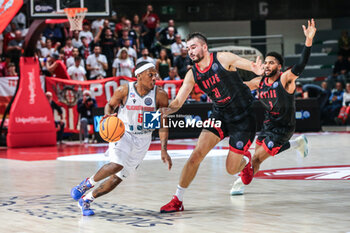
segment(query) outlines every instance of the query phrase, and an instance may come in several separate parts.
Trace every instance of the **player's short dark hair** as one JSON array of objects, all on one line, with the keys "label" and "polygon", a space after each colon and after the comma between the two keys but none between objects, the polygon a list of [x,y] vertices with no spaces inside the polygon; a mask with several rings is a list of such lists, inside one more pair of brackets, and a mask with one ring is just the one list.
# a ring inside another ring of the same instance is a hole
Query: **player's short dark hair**
[{"label": "player's short dark hair", "polygon": [[198,32],[192,32],[194,33],[190,33],[187,38],[186,41],[192,40],[192,39],[196,38],[202,41],[206,44],[208,44],[207,41],[207,39],[202,33]]},{"label": "player's short dark hair", "polygon": [[81,61],[81,57],[79,56],[78,56],[73,59],[76,61]]},{"label": "player's short dark hair", "polygon": [[282,56],[282,55],[276,52],[270,52],[266,54],[266,58],[267,56],[271,56],[274,57],[277,61],[278,59],[279,64],[281,64],[282,68],[284,64],[284,60]]}]

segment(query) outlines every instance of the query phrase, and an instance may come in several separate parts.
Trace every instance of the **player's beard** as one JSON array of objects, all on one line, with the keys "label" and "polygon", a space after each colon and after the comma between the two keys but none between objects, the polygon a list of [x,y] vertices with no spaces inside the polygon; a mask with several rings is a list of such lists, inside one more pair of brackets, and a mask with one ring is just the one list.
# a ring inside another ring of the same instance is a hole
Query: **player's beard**
[{"label": "player's beard", "polygon": [[264,75],[267,77],[273,77],[275,74],[276,76],[276,74],[278,70],[276,69],[275,69],[271,71],[269,75]]},{"label": "player's beard", "polygon": [[199,63],[204,57],[203,53],[204,54],[203,50],[202,52],[201,50],[196,57],[198,58],[194,60],[191,60],[195,63]]}]

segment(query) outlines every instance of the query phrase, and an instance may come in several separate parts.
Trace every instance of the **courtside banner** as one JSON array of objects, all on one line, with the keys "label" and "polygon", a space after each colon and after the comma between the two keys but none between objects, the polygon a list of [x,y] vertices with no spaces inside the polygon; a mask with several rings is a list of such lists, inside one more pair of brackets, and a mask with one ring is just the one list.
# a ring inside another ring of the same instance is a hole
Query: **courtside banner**
[{"label": "courtside banner", "polygon": [[23,0],[4,0],[0,1],[0,33],[4,32],[3,31],[7,26],[23,5]]},{"label": "courtside banner", "polygon": [[[136,81],[136,78],[120,77],[113,77],[100,80],[86,81],[65,80],[58,78],[46,77],[46,91],[50,91],[53,95],[53,99],[58,105],[62,107],[63,113],[63,118],[65,122],[65,132],[78,133],[79,131],[79,115],[77,109],[77,101],[83,97],[83,91],[88,90],[91,92],[92,98],[96,99],[98,107],[104,107],[118,87],[131,81]],[[183,81],[179,80],[180,81],[157,81],[156,85],[161,87],[168,93],[169,99],[174,99]],[[55,119],[59,119],[56,112],[55,113]]]}]

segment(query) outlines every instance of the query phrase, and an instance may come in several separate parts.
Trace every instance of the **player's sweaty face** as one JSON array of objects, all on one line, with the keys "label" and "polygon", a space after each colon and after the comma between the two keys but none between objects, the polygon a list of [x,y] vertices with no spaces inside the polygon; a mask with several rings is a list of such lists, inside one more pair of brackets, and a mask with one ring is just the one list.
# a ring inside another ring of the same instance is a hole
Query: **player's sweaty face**
[{"label": "player's sweaty face", "polygon": [[203,43],[199,40],[196,38],[187,41],[187,46],[188,54],[192,61],[196,63],[200,62],[203,58],[204,56]]},{"label": "player's sweaty face", "polygon": [[158,76],[158,72],[153,68],[149,68],[151,69],[148,69],[142,73],[142,81],[141,81],[143,85],[144,86],[150,89],[153,89],[155,85],[156,80]]},{"label": "player's sweaty face", "polygon": [[268,56],[265,58],[264,67],[264,73],[266,77],[270,77],[274,76],[277,72],[279,67],[279,64],[275,57],[269,56]]}]

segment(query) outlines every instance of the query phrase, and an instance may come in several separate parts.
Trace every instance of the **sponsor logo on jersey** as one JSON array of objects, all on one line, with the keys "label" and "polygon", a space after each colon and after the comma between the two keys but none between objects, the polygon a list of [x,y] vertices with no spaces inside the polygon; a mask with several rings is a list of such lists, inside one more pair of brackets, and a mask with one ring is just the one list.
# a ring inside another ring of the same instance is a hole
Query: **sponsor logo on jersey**
[{"label": "sponsor logo on jersey", "polygon": [[244,147],[244,143],[242,141],[238,141],[236,144],[237,149],[242,149]]},{"label": "sponsor logo on jersey", "polygon": [[213,63],[212,68],[212,69],[215,73],[218,69],[218,64],[217,63]]},{"label": "sponsor logo on jersey", "polygon": [[148,112],[144,112],[143,115],[143,128],[146,129],[159,129],[160,127],[160,118],[161,114],[158,109],[157,111]]},{"label": "sponsor logo on jersey", "polygon": [[135,93],[131,92],[130,95],[131,98],[135,98]]},{"label": "sponsor logo on jersey", "polygon": [[136,99],[134,99],[132,100],[134,104],[136,103]]},{"label": "sponsor logo on jersey", "polygon": [[148,97],[146,99],[145,97],[144,103],[148,106],[152,105],[153,101],[152,98]]},{"label": "sponsor logo on jersey", "polygon": [[273,88],[277,88],[279,84],[277,83],[279,82],[274,82],[273,84]]},{"label": "sponsor logo on jersey", "polygon": [[274,147],[274,143],[271,141],[269,141],[267,145],[268,148],[271,149]]}]

